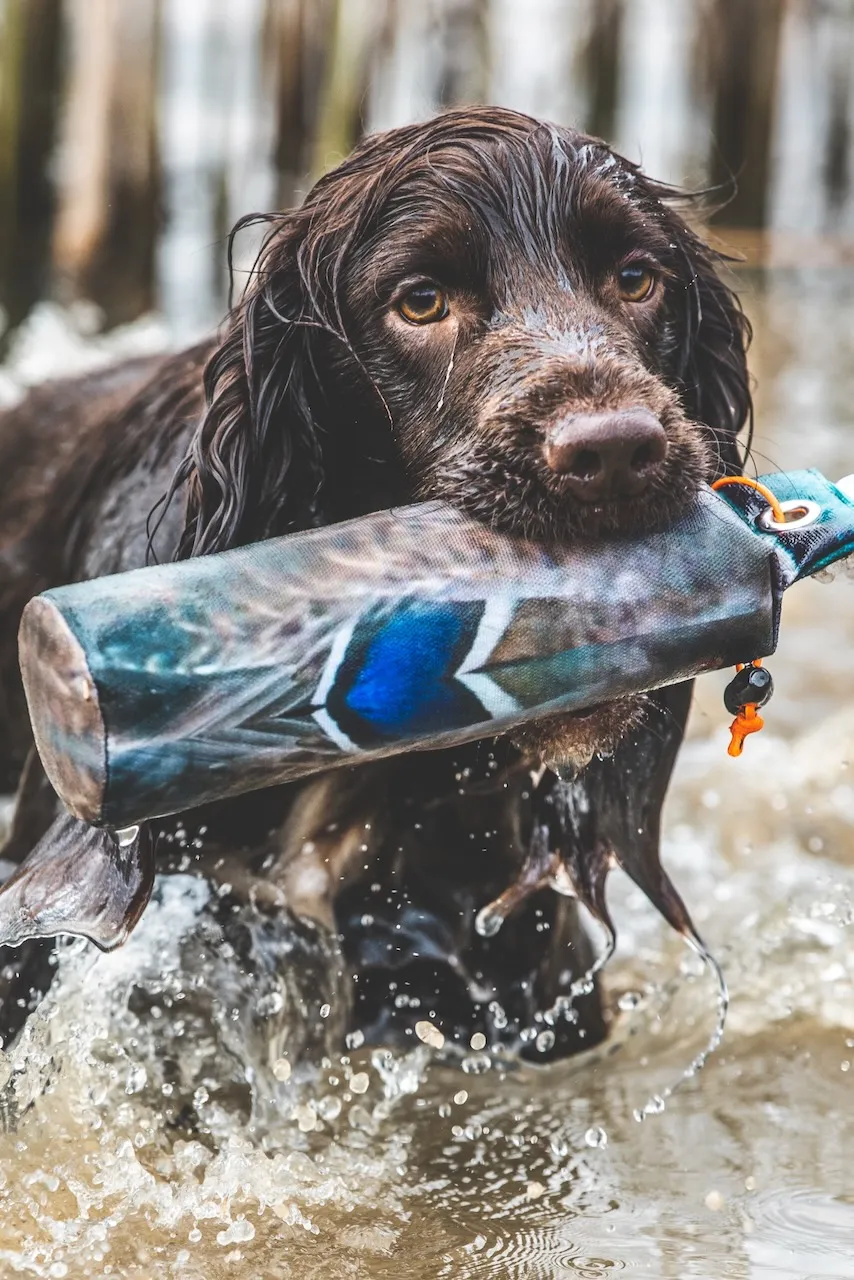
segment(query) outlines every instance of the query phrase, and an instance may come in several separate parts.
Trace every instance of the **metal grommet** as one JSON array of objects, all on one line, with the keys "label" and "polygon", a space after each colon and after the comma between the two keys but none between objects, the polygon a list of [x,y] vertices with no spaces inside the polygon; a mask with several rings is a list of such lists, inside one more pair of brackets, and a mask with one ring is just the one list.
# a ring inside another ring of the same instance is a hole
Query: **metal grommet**
[{"label": "metal grommet", "polygon": [[774,519],[772,508],[767,508],[759,517],[757,523],[764,529],[770,531],[792,531],[809,526],[815,523],[821,514],[822,510],[821,505],[811,500],[797,498],[780,502],[779,505],[785,516],[785,522],[779,522]]}]

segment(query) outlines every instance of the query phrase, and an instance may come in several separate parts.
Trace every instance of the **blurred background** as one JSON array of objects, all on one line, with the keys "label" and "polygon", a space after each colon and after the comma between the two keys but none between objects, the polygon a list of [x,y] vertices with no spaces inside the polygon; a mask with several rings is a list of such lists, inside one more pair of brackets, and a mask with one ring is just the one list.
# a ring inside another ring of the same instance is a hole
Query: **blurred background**
[{"label": "blurred background", "polygon": [[606,138],[657,177],[688,186],[720,185],[727,202],[716,218],[748,260],[781,265],[851,261],[854,235],[854,8],[851,0],[239,0],[0,0],[0,326],[5,344],[40,299],[97,304],[78,316],[91,326],[123,324],[155,309],[171,333],[185,336],[211,325],[222,312],[225,295],[223,237],[240,214],[298,202],[310,182],[347,152],[362,133],[422,118],[453,102],[491,101],[570,124]]}]

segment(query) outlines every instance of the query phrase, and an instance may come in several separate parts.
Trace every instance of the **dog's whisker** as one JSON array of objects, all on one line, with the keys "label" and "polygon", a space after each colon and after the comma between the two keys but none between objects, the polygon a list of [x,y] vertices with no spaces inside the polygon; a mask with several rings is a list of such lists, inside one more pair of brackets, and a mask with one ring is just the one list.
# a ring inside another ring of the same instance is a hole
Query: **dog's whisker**
[{"label": "dog's whisker", "polygon": [[444,404],[445,396],[454,366],[457,340],[458,334],[455,333],[450,357],[446,371],[444,380],[437,404],[436,408],[437,412],[441,412]]}]

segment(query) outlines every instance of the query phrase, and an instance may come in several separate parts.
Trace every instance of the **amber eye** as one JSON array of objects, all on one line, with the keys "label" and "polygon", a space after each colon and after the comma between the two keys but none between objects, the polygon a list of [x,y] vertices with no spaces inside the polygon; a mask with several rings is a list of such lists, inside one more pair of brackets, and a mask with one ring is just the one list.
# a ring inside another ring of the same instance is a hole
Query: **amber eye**
[{"label": "amber eye", "polygon": [[655,272],[648,266],[642,263],[629,263],[619,269],[617,278],[621,298],[625,301],[635,303],[643,301],[652,294],[656,281]]},{"label": "amber eye", "polygon": [[398,302],[397,309],[404,319],[413,324],[427,324],[442,320],[448,315],[449,310],[447,296],[440,288],[427,284],[421,284],[410,289]]}]

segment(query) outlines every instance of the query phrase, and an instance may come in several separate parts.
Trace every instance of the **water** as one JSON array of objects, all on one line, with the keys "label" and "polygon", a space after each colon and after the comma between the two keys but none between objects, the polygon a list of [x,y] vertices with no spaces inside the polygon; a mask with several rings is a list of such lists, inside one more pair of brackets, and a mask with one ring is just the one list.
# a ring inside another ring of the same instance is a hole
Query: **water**
[{"label": "water", "polygon": [[[718,994],[707,970],[617,871],[608,882],[620,943],[604,974],[616,1020],[609,1043],[588,1055],[545,1067],[519,1066],[472,1046],[463,1062],[446,1060],[430,1023],[407,1056],[367,1051],[355,1036],[342,1058],[334,992],[301,988],[298,952],[284,978],[243,979],[226,940],[199,919],[207,888],[184,876],[166,880],[127,946],[107,956],[77,941],[60,948],[57,979],[22,1041],[0,1060],[5,1137],[0,1142],[0,1270],[7,1275],[169,1277],[497,1277],[636,1275],[771,1280],[851,1276],[854,1224],[848,1121],[854,1080],[854,760],[853,585],[842,573],[830,585],[803,584],[788,595],[765,732],[750,740],[740,761],[728,758],[722,675],[704,680],[667,809],[664,860],[730,985],[726,1038],[704,1067],[669,1097],[669,1089],[715,1034]],[[781,467],[815,463],[833,477],[854,469],[850,427],[854,333],[854,268],[797,265],[746,271],[741,284],[758,332],[753,366],[759,379],[757,450]],[[41,310],[20,337],[2,377],[7,397],[51,359],[75,365],[154,343],[150,322],[104,338],[75,338],[67,314]],[[315,1012],[306,1029],[293,1011],[301,1000]],[[317,1067],[297,1066],[308,1039]],[[46,357],[45,331],[58,335]]]}]

